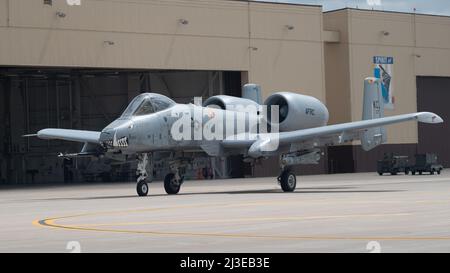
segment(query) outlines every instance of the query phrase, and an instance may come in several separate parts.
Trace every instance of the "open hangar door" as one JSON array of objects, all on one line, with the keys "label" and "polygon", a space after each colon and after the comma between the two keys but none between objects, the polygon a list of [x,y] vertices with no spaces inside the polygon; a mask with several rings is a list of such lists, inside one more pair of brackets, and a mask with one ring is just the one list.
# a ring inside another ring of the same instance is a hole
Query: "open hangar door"
[{"label": "open hangar door", "polygon": [[[15,67],[0,67],[0,120],[2,124],[0,132],[0,183],[7,184],[87,181],[134,181],[136,164],[112,164],[106,160],[84,159],[64,160],[55,156],[61,152],[75,152],[81,149],[82,144],[60,141],[47,141],[34,138],[23,138],[22,135],[35,133],[44,128],[58,128],[92,130],[101,130],[121,114],[132,98],[143,92],[155,92],[168,96],[181,103],[189,103],[194,96],[206,98],[217,94],[241,95],[241,72],[223,71],[193,71],[94,69]],[[195,166],[213,165],[217,170],[216,176],[231,176],[226,159],[222,159],[220,164],[214,164],[205,159],[199,159]],[[165,168],[164,164],[157,165],[155,178],[160,179],[164,171],[158,172],[158,167]],[[203,174],[194,170],[190,173],[194,179]]]},{"label": "open hangar door", "polygon": [[439,115],[444,119],[444,123],[438,125],[440,126],[419,123],[418,132],[419,141],[418,144],[418,153],[434,153],[438,155],[439,162],[447,168],[450,167],[450,144],[449,140],[450,132],[450,109],[449,105],[450,97],[450,77],[425,77],[421,76],[417,78],[417,107],[419,112],[424,111],[431,111]]}]

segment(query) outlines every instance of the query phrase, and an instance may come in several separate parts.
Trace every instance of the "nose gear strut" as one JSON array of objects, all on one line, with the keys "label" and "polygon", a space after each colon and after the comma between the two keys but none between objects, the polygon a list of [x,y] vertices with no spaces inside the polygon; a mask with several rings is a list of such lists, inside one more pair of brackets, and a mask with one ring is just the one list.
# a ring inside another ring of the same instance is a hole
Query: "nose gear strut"
[{"label": "nose gear strut", "polygon": [[[148,190],[149,190],[147,182],[151,182],[152,178],[153,170],[152,172],[153,166],[153,155],[150,153],[144,153],[142,154],[138,154],[137,156],[137,160],[138,162],[136,174],[137,174],[137,192],[139,196],[147,196],[148,194]],[[146,168],[149,168],[150,166],[150,171]],[[149,177],[149,173],[150,173],[150,178],[147,177]]]}]

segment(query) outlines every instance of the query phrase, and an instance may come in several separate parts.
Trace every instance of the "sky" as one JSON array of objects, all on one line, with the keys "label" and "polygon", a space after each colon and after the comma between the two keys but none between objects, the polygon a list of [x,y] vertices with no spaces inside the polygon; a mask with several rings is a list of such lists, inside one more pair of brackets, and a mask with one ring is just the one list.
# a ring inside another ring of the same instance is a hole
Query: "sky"
[{"label": "sky", "polygon": [[372,9],[372,6],[368,3],[379,3],[382,5],[375,5],[374,8],[380,10],[408,12],[412,12],[416,7],[417,13],[421,13],[441,15],[446,15],[450,16],[450,0],[258,0],[261,1],[277,2],[296,3],[307,4],[322,5],[324,10],[325,11],[348,7],[355,8]]}]

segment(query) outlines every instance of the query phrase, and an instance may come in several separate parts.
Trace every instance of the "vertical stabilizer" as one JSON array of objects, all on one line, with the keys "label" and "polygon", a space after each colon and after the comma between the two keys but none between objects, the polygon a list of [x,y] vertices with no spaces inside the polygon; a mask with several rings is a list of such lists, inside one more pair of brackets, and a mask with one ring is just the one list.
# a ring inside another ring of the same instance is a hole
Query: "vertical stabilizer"
[{"label": "vertical stabilizer", "polygon": [[[381,83],[380,79],[370,77],[365,79],[364,86],[363,116],[363,120],[367,120],[380,118],[384,117],[384,104],[382,96],[382,92]],[[386,129],[382,127],[368,129],[364,132],[361,138],[361,142],[362,146],[365,151],[369,151],[387,141]]]}]

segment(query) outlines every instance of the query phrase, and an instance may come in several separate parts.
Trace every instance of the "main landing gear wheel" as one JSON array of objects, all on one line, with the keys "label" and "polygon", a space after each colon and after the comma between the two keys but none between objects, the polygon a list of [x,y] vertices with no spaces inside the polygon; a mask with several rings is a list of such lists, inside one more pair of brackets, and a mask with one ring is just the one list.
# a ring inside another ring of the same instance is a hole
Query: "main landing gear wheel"
[{"label": "main landing gear wheel", "polygon": [[178,194],[180,190],[183,179],[177,179],[175,174],[171,173],[170,173],[166,175],[164,181],[164,187],[167,194],[172,195]]},{"label": "main landing gear wheel", "polygon": [[279,178],[278,179],[280,183],[281,187],[284,192],[293,192],[296,188],[296,175],[293,173],[289,171],[283,171]]},{"label": "main landing gear wheel", "polygon": [[139,196],[147,196],[148,194],[149,189],[148,185],[145,181],[145,180],[138,182],[137,185],[137,192]]}]

